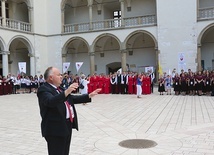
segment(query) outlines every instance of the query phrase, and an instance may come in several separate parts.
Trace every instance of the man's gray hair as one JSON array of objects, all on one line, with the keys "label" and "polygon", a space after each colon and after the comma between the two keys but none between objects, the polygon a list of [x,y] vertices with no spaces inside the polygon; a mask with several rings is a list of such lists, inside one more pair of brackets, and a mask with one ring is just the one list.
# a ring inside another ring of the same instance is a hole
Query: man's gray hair
[{"label": "man's gray hair", "polygon": [[47,80],[48,78],[52,73],[52,71],[53,67],[48,67],[45,72],[44,75],[44,79]]}]

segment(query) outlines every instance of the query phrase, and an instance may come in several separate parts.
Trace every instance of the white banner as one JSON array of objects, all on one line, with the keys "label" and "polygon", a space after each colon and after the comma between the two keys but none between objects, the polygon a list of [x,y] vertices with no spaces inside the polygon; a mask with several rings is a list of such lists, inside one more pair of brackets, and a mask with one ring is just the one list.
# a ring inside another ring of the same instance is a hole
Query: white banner
[{"label": "white banner", "polygon": [[76,62],[76,67],[77,73],[79,70],[83,64],[83,62]]},{"label": "white banner", "polygon": [[20,73],[25,73],[26,75],[26,62],[18,62],[19,70]]},{"label": "white banner", "polygon": [[179,53],[178,60],[179,58],[179,64],[181,64],[185,63],[185,57],[184,53]]},{"label": "white banner", "polygon": [[178,71],[181,71],[183,69],[185,71],[186,71],[186,67],[185,54],[183,53],[179,53],[178,58],[179,59],[178,62]]},{"label": "white banner", "polygon": [[154,67],[150,66],[149,67],[145,67],[145,73],[148,73],[150,70],[152,74],[154,71]]},{"label": "white banner", "polygon": [[70,66],[70,62],[64,62],[63,65],[63,73],[67,72],[67,71]]}]

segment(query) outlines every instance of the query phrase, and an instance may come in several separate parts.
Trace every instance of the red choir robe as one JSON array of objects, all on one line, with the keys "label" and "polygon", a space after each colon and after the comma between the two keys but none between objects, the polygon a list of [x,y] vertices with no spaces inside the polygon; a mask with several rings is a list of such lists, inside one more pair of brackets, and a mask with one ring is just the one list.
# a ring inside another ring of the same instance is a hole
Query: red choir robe
[{"label": "red choir robe", "polygon": [[133,84],[134,86],[134,77],[130,76],[128,78],[128,94],[133,94],[134,93],[133,88],[134,90]]},{"label": "red choir robe", "polygon": [[145,88],[145,83],[146,79],[144,75],[142,77],[142,86],[141,84],[142,90],[142,94],[144,94]]},{"label": "red choir robe", "polygon": [[144,84],[144,90],[143,94],[151,94],[151,81],[150,77],[144,77],[144,81],[143,86]]},{"label": "red choir robe", "polygon": [[92,92],[93,91],[97,89],[97,82],[98,84],[97,78],[98,77],[95,76],[91,77]]},{"label": "red choir robe", "polygon": [[104,92],[104,84],[105,78],[103,76],[99,76],[98,79],[98,88],[101,88],[101,92],[100,90],[99,94],[103,94]]},{"label": "red choir robe", "polygon": [[7,93],[9,92],[8,89],[7,82],[3,82],[3,95],[9,94]]},{"label": "red choir robe", "polygon": [[110,92],[110,78],[109,77],[105,77],[104,80],[104,92],[105,94],[109,94]]},{"label": "red choir robe", "polygon": [[7,82],[7,85],[8,89],[7,87],[8,91],[8,94],[12,94],[13,89],[12,82]]},{"label": "red choir robe", "polygon": [[90,79],[89,78],[89,83],[87,84],[88,88],[88,93],[91,93],[92,91],[92,87]]},{"label": "red choir robe", "polygon": [[0,82],[0,95],[3,95],[3,82]]}]

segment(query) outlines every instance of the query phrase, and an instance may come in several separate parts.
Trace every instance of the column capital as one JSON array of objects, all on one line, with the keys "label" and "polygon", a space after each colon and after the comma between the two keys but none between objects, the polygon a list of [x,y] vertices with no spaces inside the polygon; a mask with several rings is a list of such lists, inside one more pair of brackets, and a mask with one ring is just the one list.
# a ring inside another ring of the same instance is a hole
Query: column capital
[{"label": "column capital", "polygon": [[124,2],[124,0],[119,0],[119,2]]},{"label": "column capital", "polygon": [[197,45],[200,49],[202,45],[201,44],[197,44]]},{"label": "column capital", "polygon": [[95,52],[89,52],[88,55],[91,56],[95,56]]},{"label": "column capital", "polygon": [[123,49],[119,51],[122,53],[127,53],[127,49]]},{"label": "column capital", "polygon": [[8,0],[0,0],[0,1],[5,2]]},{"label": "column capital", "polygon": [[28,7],[28,8],[31,12],[33,9],[33,7],[29,6]]},{"label": "column capital", "polygon": [[88,2],[88,7],[91,7],[93,4],[93,0],[87,0]]},{"label": "column capital", "polygon": [[0,54],[5,55],[9,55],[10,53],[10,51],[0,51]]},{"label": "column capital", "polygon": [[62,57],[67,57],[67,54],[62,54]]},{"label": "column capital", "polygon": [[28,56],[30,57],[34,57],[36,56],[32,53],[28,53]]}]

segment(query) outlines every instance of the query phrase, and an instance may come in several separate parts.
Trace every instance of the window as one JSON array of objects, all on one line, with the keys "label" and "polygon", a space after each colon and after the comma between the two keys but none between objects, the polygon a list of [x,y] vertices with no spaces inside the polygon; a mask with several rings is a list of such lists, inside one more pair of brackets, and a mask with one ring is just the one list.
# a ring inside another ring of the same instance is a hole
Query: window
[{"label": "window", "polygon": [[121,11],[120,10],[118,11],[114,11],[113,14],[114,23],[114,27],[120,27],[121,25]]}]

